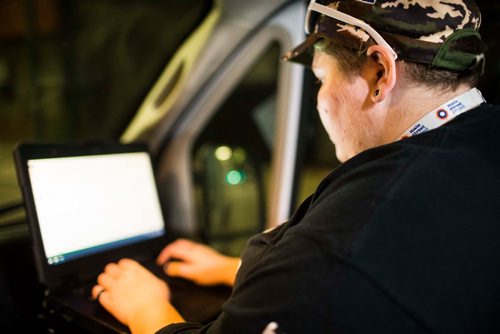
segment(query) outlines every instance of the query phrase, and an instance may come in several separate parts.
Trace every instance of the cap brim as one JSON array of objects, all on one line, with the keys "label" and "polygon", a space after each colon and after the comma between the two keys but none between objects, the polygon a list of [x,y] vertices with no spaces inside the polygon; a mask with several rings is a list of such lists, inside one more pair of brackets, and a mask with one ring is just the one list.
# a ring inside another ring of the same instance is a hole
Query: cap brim
[{"label": "cap brim", "polygon": [[293,62],[298,63],[309,66],[312,64],[313,53],[311,49],[314,45],[319,39],[324,38],[320,34],[314,33],[306,38],[301,44],[297,46],[293,49],[284,54],[282,58],[285,61]]}]

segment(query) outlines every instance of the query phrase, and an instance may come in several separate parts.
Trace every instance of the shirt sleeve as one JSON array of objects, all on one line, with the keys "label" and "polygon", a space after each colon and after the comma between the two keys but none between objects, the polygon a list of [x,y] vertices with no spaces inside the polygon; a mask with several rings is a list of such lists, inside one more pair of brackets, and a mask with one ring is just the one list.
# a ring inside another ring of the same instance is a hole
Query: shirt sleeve
[{"label": "shirt sleeve", "polygon": [[184,323],[172,324],[163,328],[156,332],[156,334],[174,334],[181,333],[185,334],[198,333],[203,333],[207,332],[203,330],[203,327],[207,327],[210,325],[204,326],[201,324],[195,323],[191,323],[188,322]]},{"label": "shirt sleeve", "polygon": [[335,266],[335,260],[323,254],[319,248],[314,246],[311,241],[291,233],[288,233],[275,244],[269,245],[266,240],[261,238],[254,241],[247,251],[253,253],[251,249],[257,247],[262,249],[258,254],[262,257],[249,265],[243,264],[244,275],[237,283],[230,299],[223,307],[220,316],[213,322],[205,326],[198,324],[189,323],[170,325],[158,332],[162,334],[183,333],[238,334],[253,333],[273,334],[284,333],[301,333],[322,331],[321,325],[325,323],[327,315],[322,313],[327,307],[318,308],[319,303],[324,304],[327,298],[329,281],[325,280],[325,276],[331,276]]}]

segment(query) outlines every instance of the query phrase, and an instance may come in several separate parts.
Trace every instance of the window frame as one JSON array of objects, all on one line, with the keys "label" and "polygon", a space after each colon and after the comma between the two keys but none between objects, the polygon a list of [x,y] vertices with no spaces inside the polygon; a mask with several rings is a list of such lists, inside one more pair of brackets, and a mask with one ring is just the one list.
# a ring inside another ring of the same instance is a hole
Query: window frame
[{"label": "window frame", "polygon": [[[181,114],[167,135],[163,132],[163,148],[157,157],[160,192],[168,207],[166,221],[175,231],[190,236],[196,235],[197,231],[194,185],[192,177],[192,147],[198,135],[220,106],[239,84],[248,70],[274,43],[278,44],[282,54],[304,39],[303,27],[294,24],[305,16],[305,5],[300,2],[293,2],[284,7],[258,30],[250,32],[251,36],[241,43],[203,87],[186,110]],[[303,66],[280,62],[276,102],[276,140],[271,161],[270,190],[266,205],[268,209],[266,228],[273,228],[288,219],[292,205],[297,147],[302,96],[302,89],[304,70]]]}]

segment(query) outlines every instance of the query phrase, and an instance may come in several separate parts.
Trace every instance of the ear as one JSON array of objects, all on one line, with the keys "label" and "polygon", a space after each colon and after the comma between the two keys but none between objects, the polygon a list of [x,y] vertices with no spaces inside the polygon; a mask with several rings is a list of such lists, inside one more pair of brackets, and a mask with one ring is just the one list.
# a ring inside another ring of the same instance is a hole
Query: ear
[{"label": "ear", "polygon": [[372,92],[371,97],[373,102],[377,103],[382,101],[391,93],[395,86],[397,78],[396,71],[396,61],[389,51],[385,47],[378,45],[371,45],[366,52],[370,60],[369,61],[374,67],[376,74],[371,81]]}]

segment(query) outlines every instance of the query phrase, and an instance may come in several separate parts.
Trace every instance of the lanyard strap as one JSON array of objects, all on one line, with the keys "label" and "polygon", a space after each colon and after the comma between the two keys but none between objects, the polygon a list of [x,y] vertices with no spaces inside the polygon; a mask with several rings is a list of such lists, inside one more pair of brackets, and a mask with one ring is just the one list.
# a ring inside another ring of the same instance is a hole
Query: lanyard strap
[{"label": "lanyard strap", "polygon": [[486,102],[481,93],[477,88],[474,88],[450,100],[427,114],[420,119],[413,125],[406,130],[398,139],[399,140],[417,135],[439,127],[444,124],[452,120],[459,115],[475,108],[481,104]]}]

